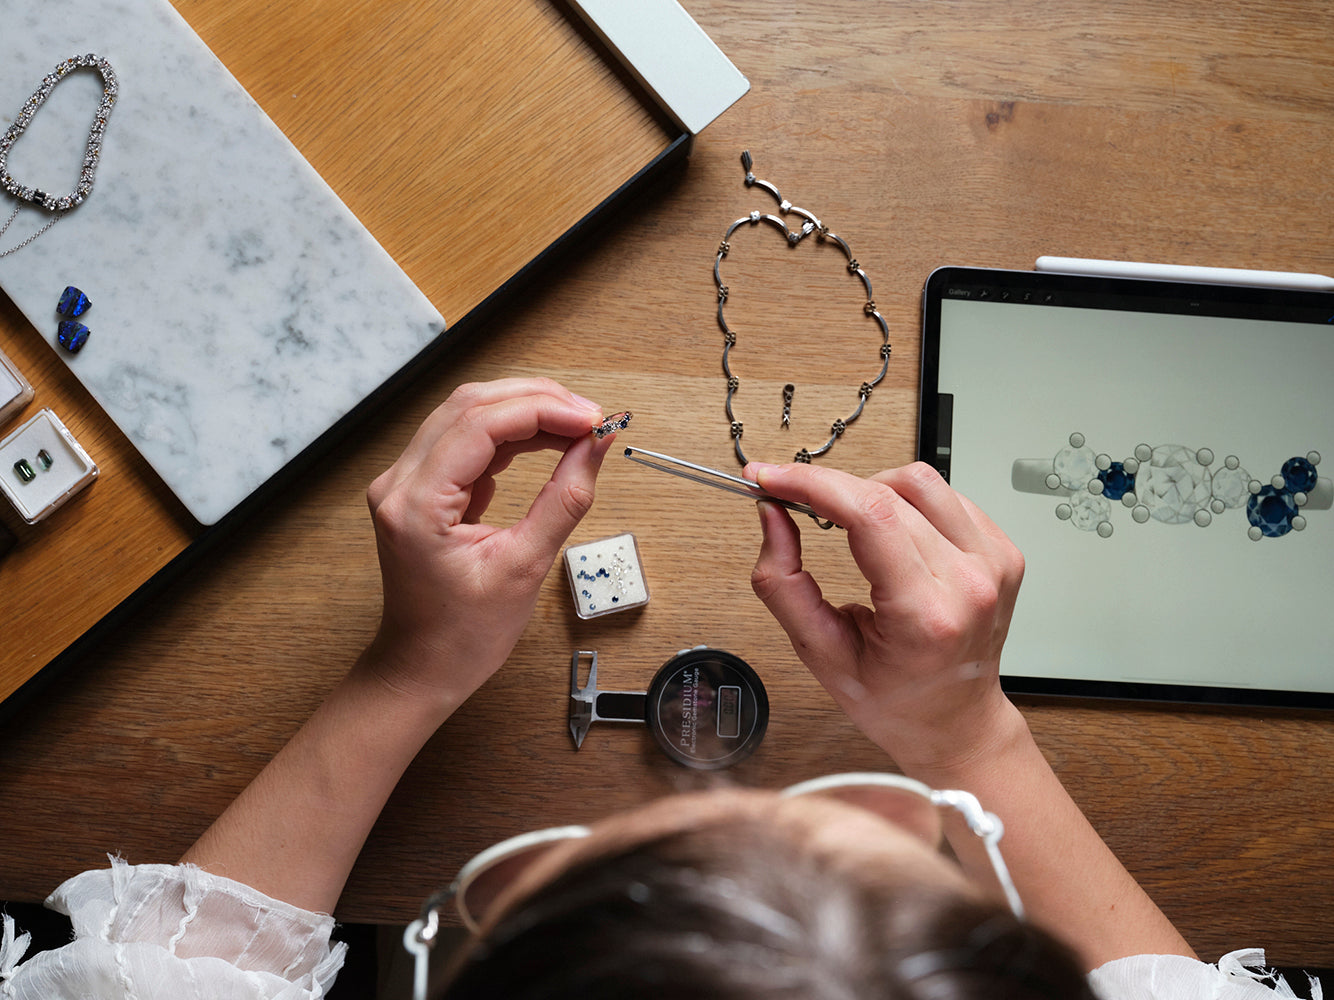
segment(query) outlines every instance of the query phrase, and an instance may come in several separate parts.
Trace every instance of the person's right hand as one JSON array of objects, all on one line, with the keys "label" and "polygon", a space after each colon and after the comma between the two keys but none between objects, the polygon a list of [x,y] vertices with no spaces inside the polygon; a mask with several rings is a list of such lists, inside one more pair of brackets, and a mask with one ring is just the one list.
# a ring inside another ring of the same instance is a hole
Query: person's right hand
[{"label": "person's right hand", "polygon": [[776,504],[759,504],[764,539],[752,577],[752,587],[787,633],[799,657],[858,726],[889,753],[907,773],[935,774],[971,760],[1011,733],[1015,712],[998,685],[999,660],[1024,570],[1021,553],[986,515],[954,490],[928,465],[918,463],[864,480],[842,472],[804,464],[747,466],[747,475],[776,497],[809,504],[822,516],[846,528],[850,551],[870,586],[870,606],[852,604],[837,609],[824,599],[816,580],[802,568],[799,531],[787,512]]}]

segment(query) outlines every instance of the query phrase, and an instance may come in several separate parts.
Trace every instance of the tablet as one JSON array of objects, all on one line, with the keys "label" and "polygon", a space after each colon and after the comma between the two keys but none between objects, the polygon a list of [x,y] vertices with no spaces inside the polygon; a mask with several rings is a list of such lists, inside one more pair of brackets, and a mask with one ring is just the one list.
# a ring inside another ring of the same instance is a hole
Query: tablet
[{"label": "tablet", "polygon": [[1334,293],[950,267],[935,271],[925,284],[918,454],[989,514],[1023,551],[1027,569],[1002,663],[1004,687],[1012,692],[1212,703],[1334,708],[1334,386]]}]

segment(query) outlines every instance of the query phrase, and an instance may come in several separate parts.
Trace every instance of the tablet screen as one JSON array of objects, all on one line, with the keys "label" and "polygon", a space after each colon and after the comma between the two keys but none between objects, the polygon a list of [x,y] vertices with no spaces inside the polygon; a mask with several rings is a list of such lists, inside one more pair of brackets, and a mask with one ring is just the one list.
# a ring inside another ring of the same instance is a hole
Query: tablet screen
[{"label": "tablet screen", "polygon": [[1334,585],[1334,294],[946,267],[932,274],[925,291],[920,455],[991,516],[1025,553],[1026,573],[1002,666],[1007,689],[1039,693],[1334,707]]}]

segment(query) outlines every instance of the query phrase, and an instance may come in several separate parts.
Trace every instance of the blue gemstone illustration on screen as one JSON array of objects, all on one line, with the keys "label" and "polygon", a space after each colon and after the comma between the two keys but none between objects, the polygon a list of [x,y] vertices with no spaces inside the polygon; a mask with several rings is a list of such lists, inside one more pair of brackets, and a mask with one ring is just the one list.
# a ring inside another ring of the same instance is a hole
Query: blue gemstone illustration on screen
[{"label": "blue gemstone illustration on screen", "polygon": [[1100,470],[1097,477],[1103,484],[1102,495],[1111,500],[1121,500],[1126,493],[1134,490],[1135,476],[1125,470],[1123,462],[1114,462],[1105,470]]},{"label": "blue gemstone illustration on screen", "polygon": [[1293,457],[1283,464],[1281,471],[1286,489],[1291,492],[1309,492],[1315,485],[1318,478],[1315,466],[1308,459],[1300,457]]},{"label": "blue gemstone illustration on screen", "polygon": [[1264,537],[1278,538],[1286,534],[1293,529],[1293,519],[1298,516],[1298,509],[1291,493],[1277,489],[1271,485],[1264,485],[1257,494],[1252,495],[1247,504],[1247,516],[1250,524],[1259,529]]}]

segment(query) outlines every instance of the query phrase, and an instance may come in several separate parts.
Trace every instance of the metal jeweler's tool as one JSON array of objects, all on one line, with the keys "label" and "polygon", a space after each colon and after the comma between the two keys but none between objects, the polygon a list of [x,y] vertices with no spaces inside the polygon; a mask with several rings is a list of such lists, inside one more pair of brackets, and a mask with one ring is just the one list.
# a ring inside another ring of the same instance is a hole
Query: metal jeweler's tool
[{"label": "metal jeweler's tool", "polygon": [[831,521],[825,521],[808,505],[775,497],[763,490],[756,482],[718,470],[641,448],[626,447],[623,454],[630,460],[654,469],[695,482],[754,499],[770,501],[791,510],[812,517],[823,529],[838,526]]},{"label": "metal jeweler's tool", "polygon": [[[756,672],[736,655],[720,650],[700,646],[680,651],[660,668],[646,691],[602,691],[597,688],[597,651],[577,651],[572,655],[569,725],[577,750],[581,747],[593,721],[644,723],[662,752],[685,767],[710,770],[728,767],[748,757],[763,739],[768,719],[768,696]],[[580,660],[586,658],[590,661],[587,684],[580,684]]]}]

